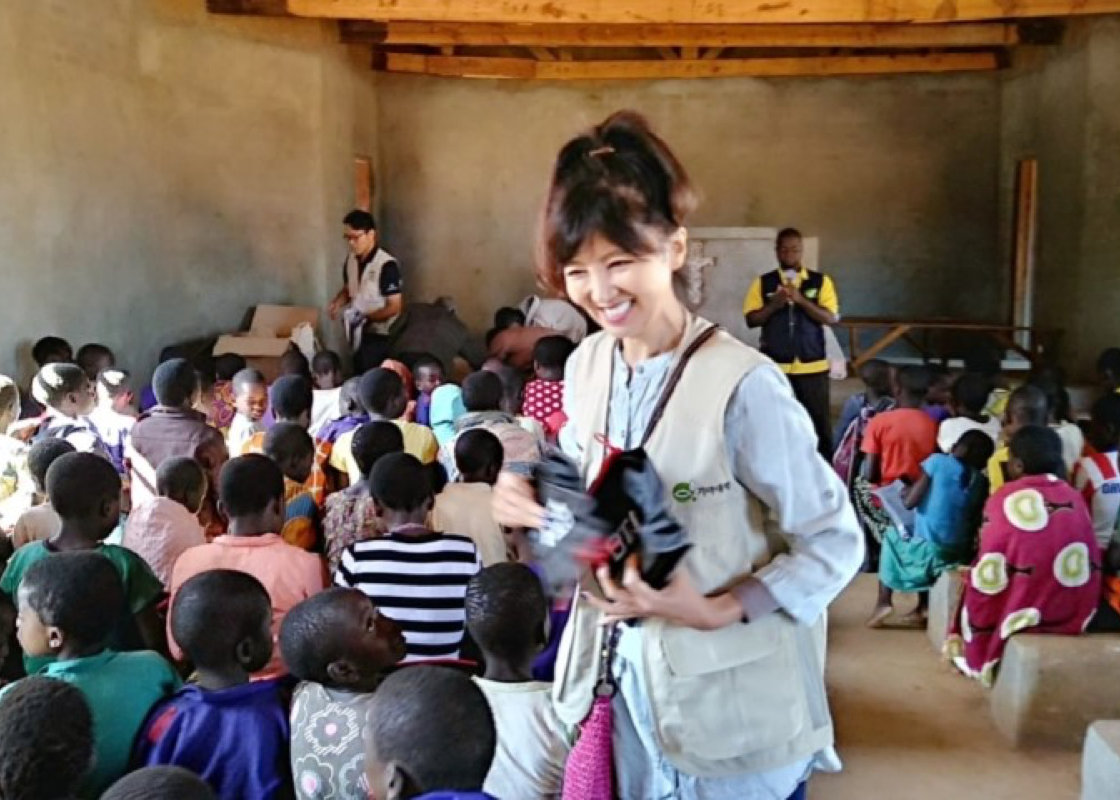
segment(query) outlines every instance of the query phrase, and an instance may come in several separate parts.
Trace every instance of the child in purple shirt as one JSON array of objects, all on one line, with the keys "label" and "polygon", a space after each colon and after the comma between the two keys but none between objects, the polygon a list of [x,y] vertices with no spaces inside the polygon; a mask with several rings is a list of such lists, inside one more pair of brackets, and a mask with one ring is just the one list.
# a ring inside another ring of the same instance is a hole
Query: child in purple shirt
[{"label": "child in purple shirt", "polygon": [[361,378],[350,378],[343,384],[340,396],[340,411],[342,416],[322,428],[316,437],[318,442],[333,445],[345,434],[356,429],[369,422],[370,418],[362,405],[359,394]]},{"label": "child in purple shirt", "polygon": [[415,415],[415,420],[418,424],[431,427],[430,413],[432,393],[444,382],[443,366],[441,362],[433,356],[425,354],[417,358],[413,366],[417,395]]},{"label": "child in purple shirt", "polygon": [[171,632],[196,669],[197,682],[183,688],[153,710],[135,744],[134,766],[172,765],[187,768],[204,779],[222,800],[291,798],[292,788],[289,761],[289,731],[287,691],[280,678],[250,682],[251,674],[262,669],[272,657],[271,602],[263,585],[249,574],[231,570],[209,570],[190,579],[178,590],[171,611]]}]

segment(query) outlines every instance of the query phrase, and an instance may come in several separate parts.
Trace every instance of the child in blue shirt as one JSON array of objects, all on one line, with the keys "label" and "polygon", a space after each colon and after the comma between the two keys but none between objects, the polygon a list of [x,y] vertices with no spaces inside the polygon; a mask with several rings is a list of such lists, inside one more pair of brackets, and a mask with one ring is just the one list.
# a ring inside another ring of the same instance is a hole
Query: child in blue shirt
[{"label": "child in blue shirt", "polygon": [[373,692],[388,671],[405,656],[405,638],[394,621],[380,614],[363,593],[352,589],[331,588],[296,605],[285,618],[279,636],[283,659],[291,674],[302,681],[293,698],[291,752],[296,797],[300,800],[367,800],[362,781],[365,771],[365,750],[362,740],[362,727],[373,698]]},{"label": "child in blue shirt", "polygon": [[994,452],[994,443],[984,431],[975,429],[965,432],[957,441],[950,454],[935,453],[922,462],[920,478],[906,491],[903,500],[905,508],[915,510],[913,531],[901,530],[897,524],[887,529],[884,536],[879,568],[880,589],[878,603],[869,625],[877,628],[892,612],[892,591],[915,592],[919,594],[917,607],[902,620],[908,626],[924,626],[928,602],[928,592],[942,572],[970,561],[973,554],[975,533],[979,527],[979,515],[988,494],[988,482],[982,471]]},{"label": "child in blue shirt", "polygon": [[[105,648],[118,618],[118,611],[125,599],[122,581],[114,564],[97,552],[56,553],[33,564],[25,574],[18,591],[18,639],[26,654],[56,658],[38,674],[69,683],[81,690],[91,710],[94,726],[94,764],[81,789],[81,797],[95,797],[127,771],[133,742],[152,706],[179,687],[180,681],[170,664],[158,654],[148,651],[121,653]],[[11,691],[19,682],[4,690]]]},{"label": "child in blue shirt", "polygon": [[252,575],[232,570],[210,570],[187,580],[177,593],[171,610],[171,633],[195,667],[195,683],[184,687],[153,711],[136,742],[133,761],[136,766],[172,765],[184,767],[201,776],[221,800],[268,800],[291,797],[291,778],[288,763],[289,726],[284,688],[280,678],[250,682],[251,674],[264,668],[272,656],[271,603],[265,587]]},{"label": "child in blue shirt", "polygon": [[399,670],[384,681],[375,694],[366,723],[366,776],[372,800],[495,800],[482,789],[496,752],[496,732],[492,713],[484,694],[467,674],[450,668],[431,665],[416,665]]}]

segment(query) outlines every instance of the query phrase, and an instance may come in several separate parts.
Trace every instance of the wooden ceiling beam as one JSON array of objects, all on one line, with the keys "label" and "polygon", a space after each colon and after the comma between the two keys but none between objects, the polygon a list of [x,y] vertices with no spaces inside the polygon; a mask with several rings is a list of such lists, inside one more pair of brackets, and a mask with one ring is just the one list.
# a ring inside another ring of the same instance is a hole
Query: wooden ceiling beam
[{"label": "wooden ceiling beam", "polygon": [[533,23],[676,23],[687,24],[798,23],[861,23],[952,22],[1098,14],[1120,12],[1120,0],[875,0],[786,0],[780,3],[769,0],[604,0],[398,0],[287,0],[287,9],[298,16],[385,21],[417,20],[425,21]]},{"label": "wooden ceiling beam", "polygon": [[520,25],[480,23],[342,21],[340,29],[342,40],[349,44],[418,45],[430,46],[603,47],[690,47],[711,48],[758,47],[935,48],[996,47],[1015,46],[1020,40],[1018,25],[1005,23],[988,23],[873,25],[658,25],[576,24]]},{"label": "wooden ceiling beam", "polygon": [[649,79],[681,79],[735,77],[776,77],[905,74],[995,70],[1000,67],[996,53],[985,52],[908,55],[767,58],[707,60],[537,61],[530,59],[487,57],[447,57],[417,54],[387,52],[377,59],[377,68],[390,72],[465,78],[497,78],[557,81]]},{"label": "wooden ceiling beam", "polygon": [[290,16],[286,0],[205,0],[208,12],[216,14],[250,15],[263,16]]}]

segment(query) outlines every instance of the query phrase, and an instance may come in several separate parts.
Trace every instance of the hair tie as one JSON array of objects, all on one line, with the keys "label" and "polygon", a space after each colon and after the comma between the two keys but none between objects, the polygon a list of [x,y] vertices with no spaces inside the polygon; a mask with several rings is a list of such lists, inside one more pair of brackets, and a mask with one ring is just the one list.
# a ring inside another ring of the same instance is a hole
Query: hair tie
[{"label": "hair tie", "polygon": [[613,154],[616,152],[615,147],[607,145],[589,151],[587,155],[593,158]]}]

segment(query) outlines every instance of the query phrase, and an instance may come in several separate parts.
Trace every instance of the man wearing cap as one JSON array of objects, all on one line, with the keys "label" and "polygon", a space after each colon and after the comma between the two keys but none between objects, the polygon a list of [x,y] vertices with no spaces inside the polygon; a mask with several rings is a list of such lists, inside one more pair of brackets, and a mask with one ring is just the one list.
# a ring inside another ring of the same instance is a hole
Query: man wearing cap
[{"label": "man wearing cap", "polygon": [[776,246],[779,268],[756,279],[750,288],[744,303],[744,312],[748,328],[761,328],[761,351],[775,361],[789,379],[795,395],[808,412],[818,437],[818,449],[827,460],[831,455],[830,399],[829,394],[830,366],[826,349],[826,328],[839,322],[839,306],[837,294],[831,278],[819,272],[808,270],[802,264],[802,235],[796,230],[788,227],[779,233]]},{"label": "man wearing cap", "polygon": [[350,251],[343,269],[344,286],[327,307],[332,320],[341,318],[354,356],[355,373],[360,374],[379,366],[389,355],[389,329],[403,311],[402,281],[399,266],[395,258],[379,247],[378,234],[374,217],[368,212],[354,209],[343,220],[344,232]]}]

